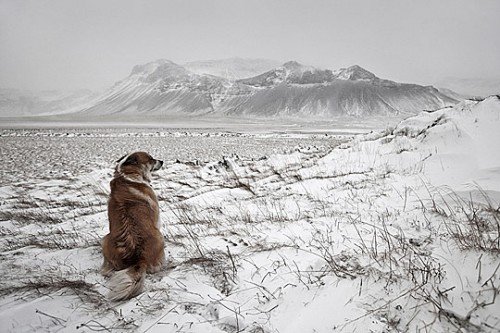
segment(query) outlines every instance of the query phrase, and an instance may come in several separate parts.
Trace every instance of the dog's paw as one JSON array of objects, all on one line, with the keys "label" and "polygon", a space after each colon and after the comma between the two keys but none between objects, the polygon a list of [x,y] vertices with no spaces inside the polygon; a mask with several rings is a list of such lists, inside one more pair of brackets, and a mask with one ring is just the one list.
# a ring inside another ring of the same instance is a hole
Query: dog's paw
[{"label": "dog's paw", "polygon": [[106,261],[104,261],[100,269],[100,274],[107,278],[111,276],[114,270],[112,266]]},{"label": "dog's paw", "polygon": [[147,273],[152,274],[159,273],[157,272],[161,271],[164,266],[163,264],[158,264],[160,265],[156,265],[152,266],[153,265],[148,266],[147,271]]}]

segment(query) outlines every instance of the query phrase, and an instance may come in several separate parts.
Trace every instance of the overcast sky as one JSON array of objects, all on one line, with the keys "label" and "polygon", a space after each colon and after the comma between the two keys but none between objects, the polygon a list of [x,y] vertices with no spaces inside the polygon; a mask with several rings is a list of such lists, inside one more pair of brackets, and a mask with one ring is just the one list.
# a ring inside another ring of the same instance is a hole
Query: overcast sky
[{"label": "overcast sky", "polygon": [[164,1],[92,0],[79,1],[67,0],[0,0],[0,88],[51,89],[103,88],[128,75],[134,65],[162,58],[182,63],[187,61],[235,57],[276,59],[280,61],[295,60],[307,64],[333,69],[358,64],[381,77],[398,81],[430,84],[445,76],[468,77],[500,77],[500,1],[472,0],[407,1],[403,0],[327,1],[279,1],[195,0]]}]

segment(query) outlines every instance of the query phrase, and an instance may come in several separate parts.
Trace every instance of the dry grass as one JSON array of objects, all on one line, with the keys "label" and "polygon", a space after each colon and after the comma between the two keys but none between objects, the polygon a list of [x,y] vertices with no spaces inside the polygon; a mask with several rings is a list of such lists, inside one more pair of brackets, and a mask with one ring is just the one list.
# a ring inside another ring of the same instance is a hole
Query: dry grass
[{"label": "dry grass", "polygon": [[436,190],[436,195],[431,195],[432,211],[442,217],[443,225],[462,250],[476,250],[494,254],[500,254],[500,205],[495,205],[492,200],[483,189],[476,185],[479,194],[482,200],[473,199],[471,192],[467,199],[452,191],[447,191],[445,195],[441,190]]}]

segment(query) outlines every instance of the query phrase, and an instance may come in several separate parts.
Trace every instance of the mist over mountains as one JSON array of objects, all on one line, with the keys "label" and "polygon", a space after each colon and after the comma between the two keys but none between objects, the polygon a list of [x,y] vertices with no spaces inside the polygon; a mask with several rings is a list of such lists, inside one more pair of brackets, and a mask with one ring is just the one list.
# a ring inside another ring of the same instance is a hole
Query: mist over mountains
[{"label": "mist over mountains", "polygon": [[323,69],[305,65],[292,61],[279,65],[273,60],[232,58],[228,59],[192,62],[181,65],[165,59],[134,66],[129,76],[117,82],[102,94],[78,96],[61,104],[53,103],[48,107],[41,102],[38,111],[36,103],[32,105],[29,112],[15,103],[15,99],[3,96],[0,102],[0,114],[21,115],[40,113],[65,114],[94,117],[115,115],[128,116],[207,115],[258,117],[301,117],[326,118],[340,116],[387,116],[412,114],[425,110],[431,110],[455,104],[459,95],[441,91],[431,86],[401,83],[379,78],[369,71],[357,65],[337,70]]},{"label": "mist over mountains", "polygon": [[500,94],[500,77],[495,77],[469,78],[446,77],[440,80],[435,84],[439,87],[445,87],[457,93],[465,95],[474,96],[482,96],[495,95]]},{"label": "mist over mountains", "polygon": [[33,91],[17,89],[10,89],[0,88],[0,116],[34,116],[48,114],[56,114],[76,112],[81,110],[82,106],[98,97],[99,94],[90,90],[60,91],[53,90],[37,91]]},{"label": "mist over mountains", "polygon": [[281,65],[281,63],[277,61],[268,59],[247,59],[235,57],[235,58],[211,60],[189,62],[182,65],[185,68],[196,74],[207,74],[233,80],[247,78],[258,75]]}]

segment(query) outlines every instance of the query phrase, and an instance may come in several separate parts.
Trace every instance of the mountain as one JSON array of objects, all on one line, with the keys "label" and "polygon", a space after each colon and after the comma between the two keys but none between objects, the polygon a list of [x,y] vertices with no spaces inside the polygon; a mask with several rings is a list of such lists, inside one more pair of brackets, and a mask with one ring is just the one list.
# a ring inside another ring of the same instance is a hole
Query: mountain
[{"label": "mountain", "polygon": [[355,81],[363,81],[368,82],[379,85],[392,86],[396,86],[397,84],[396,82],[379,78],[374,74],[363,68],[358,65],[354,65],[347,68],[342,68],[334,72],[334,74],[337,79]]},{"label": "mountain", "polygon": [[50,114],[59,114],[67,112],[74,112],[80,109],[82,105],[90,101],[96,97],[97,93],[87,90],[65,91],[48,90],[46,91],[32,91],[16,89],[5,89],[0,89],[0,117],[11,117],[28,116]]},{"label": "mountain", "polygon": [[500,94],[500,77],[484,78],[464,78],[448,77],[436,82],[437,86],[441,87],[445,87],[463,95],[474,96],[486,96]]},{"label": "mountain", "polygon": [[205,74],[216,76],[231,80],[241,79],[255,76],[279,66],[281,64],[277,61],[266,59],[247,59],[235,57],[226,59],[213,60],[197,61],[186,63],[182,66],[194,73],[202,75]]},{"label": "mountain", "polygon": [[239,80],[239,83],[255,87],[272,87],[283,83],[292,84],[310,84],[330,82],[334,77],[332,71],[319,69],[309,66],[302,65],[295,61],[289,61],[278,67],[264,73],[251,78]]},{"label": "mountain", "polygon": [[340,79],[349,80],[353,80],[374,81],[379,80],[374,74],[357,65],[352,66],[347,68],[343,68],[339,70],[335,73],[336,78]]},{"label": "mountain", "polygon": [[266,116],[295,116],[308,115],[322,117],[336,116],[393,115],[404,113],[415,113],[422,110],[435,109],[445,106],[454,104],[458,101],[442,93],[433,87],[410,84],[403,84],[381,79],[365,69],[357,65],[335,71],[325,70],[303,65],[293,61],[286,63],[279,67],[255,77],[238,81],[239,83],[258,88],[248,99],[246,103],[233,110],[226,110],[227,113]]},{"label": "mountain", "polygon": [[200,75],[192,72],[183,67],[168,60],[161,59],[142,65],[135,66],[128,77],[118,82],[93,102],[91,106],[82,109],[79,113],[90,115],[106,115],[118,113],[128,115],[162,115],[179,113],[184,114],[210,113],[215,111],[220,102],[224,100],[224,96],[236,96],[245,91],[245,87],[241,87],[242,92],[230,81],[220,77],[209,75]]},{"label": "mountain", "polygon": [[333,72],[327,69],[320,69],[310,66],[306,66],[294,61],[289,61],[280,66],[262,74],[251,78],[239,80],[239,82],[245,84],[257,87],[270,87],[281,83],[294,84],[321,84],[333,82],[336,78],[337,80],[362,81],[382,85],[396,85],[394,81],[384,80],[377,77],[372,73],[357,65],[341,69]]},{"label": "mountain", "polygon": [[128,77],[118,82],[105,93],[81,110],[80,114],[93,115],[106,115],[119,113],[125,115],[158,116],[176,114],[204,114],[211,113],[220,115],[272,117],[318,117],[413,114],[423,110],[431,110],[454,104],[458,101],[431,86],[398,83],[380,78],[359,66],[353,66],[335,71],[303,65],[294,61],[290,61],[256,76],[237,80],[206,74],[198,74],[168,60],[162,59],[142,65],[135,66]]},{"label": "mountain", "polygon": [[450,89],[441,87],[437,87],[437,88],[442,94],[447,95],[447,96],[459,101],[462,101],[470,99],[471,100],[481,99],[480,97],[476,96],[469,95],[458,93],[457,92]]}]

